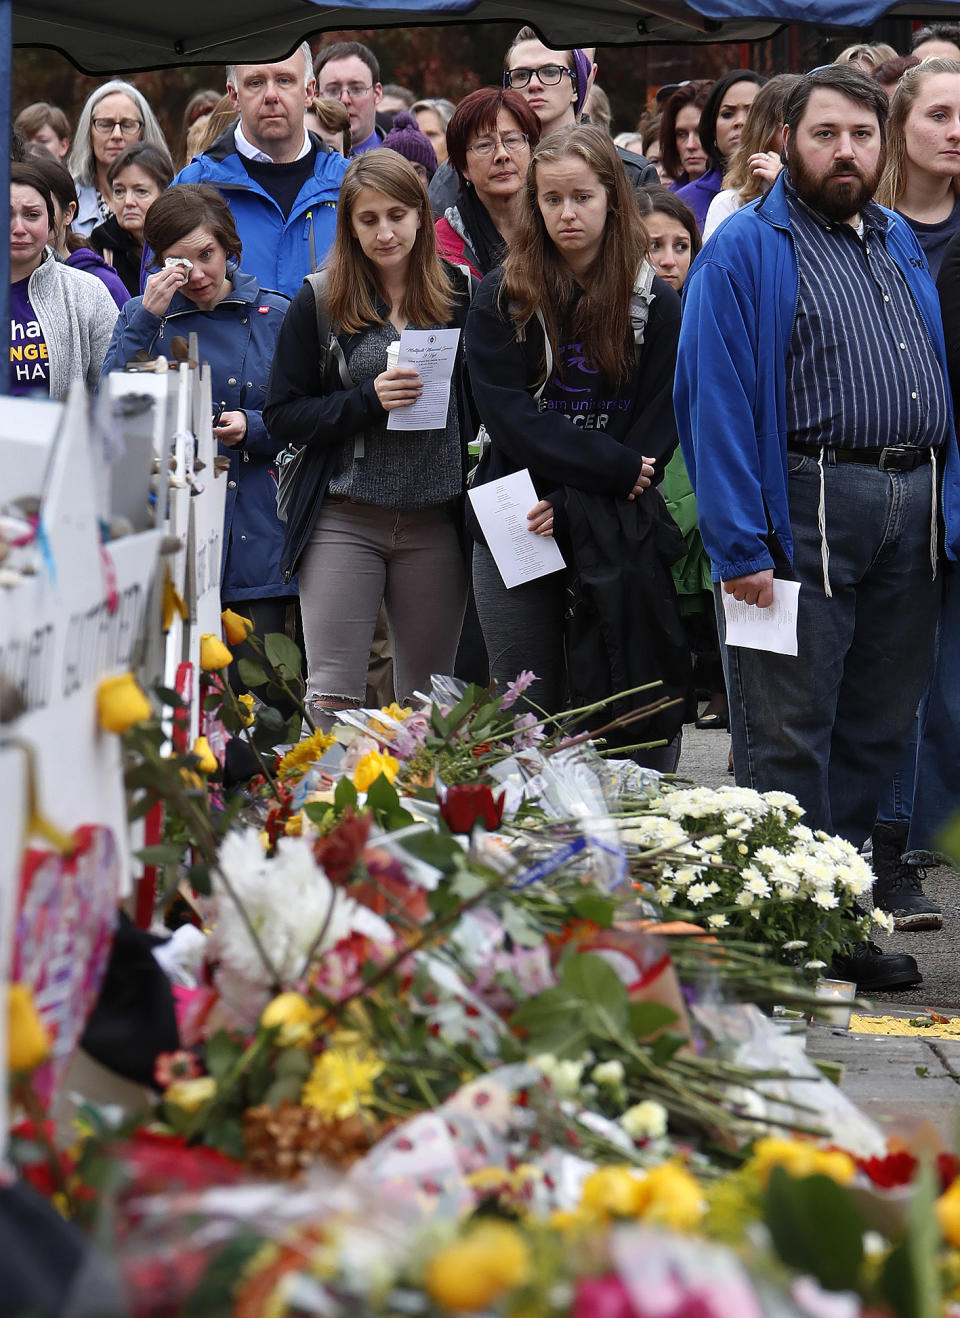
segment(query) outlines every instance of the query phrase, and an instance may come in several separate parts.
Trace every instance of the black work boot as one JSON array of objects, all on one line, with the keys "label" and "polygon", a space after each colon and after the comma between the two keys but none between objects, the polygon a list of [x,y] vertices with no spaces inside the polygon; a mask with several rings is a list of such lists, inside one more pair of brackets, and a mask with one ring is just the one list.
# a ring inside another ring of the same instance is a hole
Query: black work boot
[{"label": "black work boot", "polygon": [[832,972],[840,979],[856,982],[858,992],[867,994],[886,990],[911,988],[922,983],[922,978],[914,958],[904,953],[885,953],[873,942],[850,944],[834,956],[832,962]]},{"label": "black work boot", "polygon": [[895,929],[907,931],[935,930],[942,928],[942,915],[940,907],[924,894],[922,884],[925,873],[922,867],[906,863],[903,858],[909,827],[907,822],[885,822],[877,821],[872,832],[873,851],[871,864],[876,877],[873,887],[873,897],[875,905],[893,916]]}]

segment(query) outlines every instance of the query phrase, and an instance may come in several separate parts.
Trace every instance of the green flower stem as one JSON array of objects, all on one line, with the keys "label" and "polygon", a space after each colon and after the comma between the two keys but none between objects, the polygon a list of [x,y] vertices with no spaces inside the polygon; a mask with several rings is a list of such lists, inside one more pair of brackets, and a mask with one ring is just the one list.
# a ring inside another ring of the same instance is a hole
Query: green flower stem
[{"label": "green flower stem", "polygon": [[249,1067],[258,1054],[271,1039],[271,1035],[258,1029],[257,1033],[231,1068],[217,1083],[216,1093],[213,1099],[198,1110],[184,1130],[184,1137],[188,1142],[199,1134],[210,1112],[216,1104],[224,1100]]},{"label": "green flower stem", "polygon": [[219,681],[221,695],[226,698],[231,710],[237,715],[244,738],[252,751],[257,761],[274,797],[279,804],[283,804],[283,799],[274,776],[270,771],[259,749],[255,743],[249,728],[245,724],[246,714],[230,684],[224,676],[224,670],[219,670],[215,675]]}]

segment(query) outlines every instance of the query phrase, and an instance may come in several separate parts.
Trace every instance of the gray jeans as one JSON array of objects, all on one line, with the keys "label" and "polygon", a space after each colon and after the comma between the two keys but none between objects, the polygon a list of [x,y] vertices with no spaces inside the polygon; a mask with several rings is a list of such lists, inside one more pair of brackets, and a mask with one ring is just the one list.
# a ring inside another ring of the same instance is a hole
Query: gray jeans
[{"label": "gray jeans", "polygon": [[465,566],[451,511],[444,506],[402,511],[331,497],[325,500],[299,568],[300,596],[308,672],[307,699],[362,706],[371,646],[381,602],[385,604],[394,653],[396,699],[406,701],[416,689],[428,691],[431,673],[452,673],[466,595]]}]

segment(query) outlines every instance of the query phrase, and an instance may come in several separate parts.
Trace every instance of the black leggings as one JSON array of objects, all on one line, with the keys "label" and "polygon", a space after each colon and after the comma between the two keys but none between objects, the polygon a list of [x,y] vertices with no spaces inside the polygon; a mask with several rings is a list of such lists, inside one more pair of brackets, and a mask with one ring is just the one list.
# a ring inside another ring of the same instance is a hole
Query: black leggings
[{"label": "black leggings", "polygon": [[490,675],[502,688],[524,669],[532,670],[539,680],[529,687],[526,694],[531,702],[551,713],[561,712],[566,704],[566,683],[563,636],[564,590],[567,574],[562,571],[507,589],[491,554],[485,545],[475,544],[473,554],[473,579],[477,610],[489,659]]}]

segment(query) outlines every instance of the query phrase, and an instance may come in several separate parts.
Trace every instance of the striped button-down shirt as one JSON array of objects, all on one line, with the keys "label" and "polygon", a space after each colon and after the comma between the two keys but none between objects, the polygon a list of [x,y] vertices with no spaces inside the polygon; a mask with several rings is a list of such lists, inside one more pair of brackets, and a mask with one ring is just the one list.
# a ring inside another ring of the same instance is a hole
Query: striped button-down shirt
[{"label": "striped button-down shirt", "polygon": [[907,445],[940,447],[949,435],[950,396],[926,326],[903,275],[885,245],[887,218],[879,207],[869,202],[862,212],[862,236],[846,222],[832,222],[805,204],[787,181],[787,199],[799,267],[799,293],[796,317],[786,365],[788,443],[844,448]]}]

